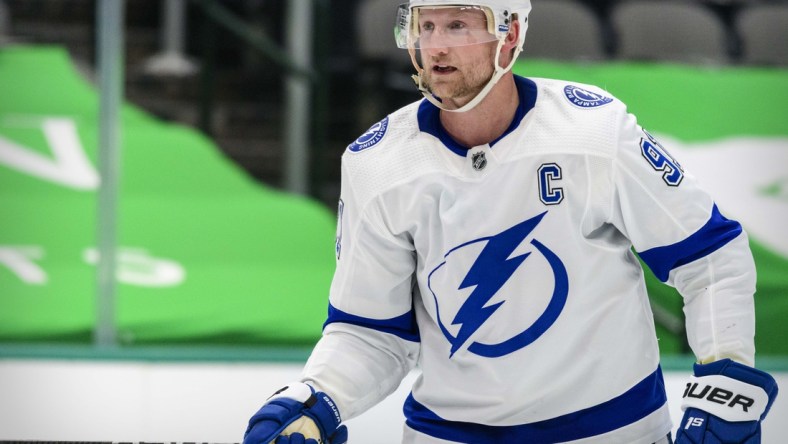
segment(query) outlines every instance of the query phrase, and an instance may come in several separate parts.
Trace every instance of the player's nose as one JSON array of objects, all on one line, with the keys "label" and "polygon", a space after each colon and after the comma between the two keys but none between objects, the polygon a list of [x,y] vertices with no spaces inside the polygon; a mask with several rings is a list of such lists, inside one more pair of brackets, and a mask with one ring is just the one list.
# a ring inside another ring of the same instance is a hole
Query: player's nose
[{"label": "player's nose", "polygon": [[422,55],[428,57],[423,57],[437,63],[442,57],[449,53],[449,46],[431,46],[422,48]]}]

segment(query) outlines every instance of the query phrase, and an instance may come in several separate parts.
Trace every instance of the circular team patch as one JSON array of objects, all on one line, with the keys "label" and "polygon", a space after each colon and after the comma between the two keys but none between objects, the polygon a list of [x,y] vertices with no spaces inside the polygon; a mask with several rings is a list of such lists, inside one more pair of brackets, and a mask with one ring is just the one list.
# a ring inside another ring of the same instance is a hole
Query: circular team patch
[{"label": "circular team patch", "polygon": [[570,102],[579,107],[584,108],[592,108],[601,106],[613,102],[612,98],[598,94],[574,85],[566,85],[564,89],[565,95]]},{"label": "circular team patch", "polygon": [[388,125],[388,117],[375,124],[362,135],[347,147],[348,150],[352,152],[359,152],[375,146],[385,136]]}]

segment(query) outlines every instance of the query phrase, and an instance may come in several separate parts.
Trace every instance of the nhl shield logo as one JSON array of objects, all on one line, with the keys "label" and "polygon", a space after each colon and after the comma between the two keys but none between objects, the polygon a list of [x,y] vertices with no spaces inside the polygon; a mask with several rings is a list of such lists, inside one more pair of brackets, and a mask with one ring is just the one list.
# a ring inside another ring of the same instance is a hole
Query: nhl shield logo
[{"label": "nhl shield logo", "polygon": [[482,151],[472,154],[472,164],[473,168],[477,171],[481,171],[486,167],[487,163],[485,152]]}]

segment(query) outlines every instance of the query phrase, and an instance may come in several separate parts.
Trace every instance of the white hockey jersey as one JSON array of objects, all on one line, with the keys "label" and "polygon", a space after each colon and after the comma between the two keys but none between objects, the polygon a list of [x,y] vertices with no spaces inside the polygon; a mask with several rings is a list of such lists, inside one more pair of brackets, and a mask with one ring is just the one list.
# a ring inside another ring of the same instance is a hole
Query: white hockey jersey
[{"label": "white hockey jersey", "polygon": [[739,224],[723,217],[712,200],[657,140],[639,126],[620,101],[595,87],[552,80],[515,77],[521,105],[508,131],[492,143],[465,149],[452,140],[439,124],[439,110],[424,99],[386,117],[348,147],[344,155],[336,250],[337,267],[330,293],[329,314],[322,337],[305,367],[303,379],[333,396],[345,420],[357,415],[387,396],[416,364],[421,372],[404,407],[410,438],[474,443],[655,442],[670,432],[670,423],[654,325],[641,268],[633,248],[661,280],[678,288],[684,299],[689,342],[699,360],[710,361],[726,356],[752,366],[753,360],[755,270],[747,239]]}]

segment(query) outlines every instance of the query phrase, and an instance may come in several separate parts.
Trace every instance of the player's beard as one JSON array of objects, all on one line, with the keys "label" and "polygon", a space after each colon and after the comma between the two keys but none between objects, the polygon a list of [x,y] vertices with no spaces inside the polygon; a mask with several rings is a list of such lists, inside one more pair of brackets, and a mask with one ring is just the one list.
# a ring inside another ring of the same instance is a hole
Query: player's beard
[{"label": "player's beard", "polygon": [[423,83],[430,92],[445,103],[449,100],[456,101],[459,107],[473,99],[486,85],[490,80],[493,74],[493,68],[490,58],[480,57],[474,64],[459,67],[449,76],[436,76],[432,71],[432,66],[437,63],[444,63],[439,59],[434,59],[424,66]]}]

